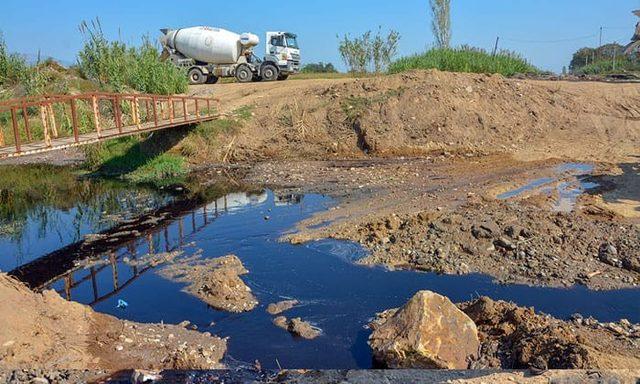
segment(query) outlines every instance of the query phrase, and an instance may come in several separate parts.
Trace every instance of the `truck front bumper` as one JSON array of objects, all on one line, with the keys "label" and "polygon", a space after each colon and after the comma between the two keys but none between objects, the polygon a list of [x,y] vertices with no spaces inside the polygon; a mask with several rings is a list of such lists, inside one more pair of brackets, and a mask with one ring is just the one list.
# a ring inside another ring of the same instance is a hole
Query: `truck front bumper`
[{"label": "truck front bumper", "polygon": [[295,74],[300,72],[300,62],[298,61],[287,61],[286,63],[280,62],[282,63],[279,63],[280,72],[283,73],[291,74]]}]

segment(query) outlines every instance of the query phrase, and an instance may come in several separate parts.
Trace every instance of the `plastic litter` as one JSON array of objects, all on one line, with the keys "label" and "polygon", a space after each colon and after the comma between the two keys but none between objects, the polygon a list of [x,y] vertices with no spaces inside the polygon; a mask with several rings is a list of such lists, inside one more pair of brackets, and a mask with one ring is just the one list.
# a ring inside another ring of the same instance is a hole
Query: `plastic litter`
[{"label": "plastic litter", "polygon": [[119,299],[116,307],[119,309],[126,309],[128,307],[128,303],[125,301],[121,299]]}]

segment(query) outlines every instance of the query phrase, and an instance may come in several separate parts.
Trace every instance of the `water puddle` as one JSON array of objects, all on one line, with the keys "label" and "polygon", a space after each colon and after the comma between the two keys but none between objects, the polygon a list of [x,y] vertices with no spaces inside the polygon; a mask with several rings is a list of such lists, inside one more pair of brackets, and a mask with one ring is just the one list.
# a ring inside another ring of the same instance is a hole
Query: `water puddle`
[{"label": "water puddle", "polygon": [[[564,319],[577,312],[608,322],[624,318],[640,323],[640,290],[633,289],[604,292],[590,291],[582,286],[569,289],[539,288],[517,285],[504,286],[493,283],[491,278],[479,275],[449,276],[357,266],[354,261],[366,254],[359,245],[343,241],[325,240],[304,245],[294,245],[279,241],[281,235],[312,214],[329,208],[335,203],[328,197],[317,195],[279,195],[270,191],[260,193],[238,193],[226,195],[179,214],[132,241],[118,246],[92,262],[83,262],[62,273],[50,271],[47,287],[56,289],[63,297],[93,306],[98,311],[135,321],[178,323],[186,319],[197,325],[199,330],[230,338],[228,361],[261,362],[264,368],[277,368],[276,358],[283,368],[371,368],[372,362],[367,340],[370,332],[364,327],[376,312],[403,305],[417,290],[427,289],[446,295],[456,302],[468,300],[481,295],[515,302]],[[163,266],[145,262],[151,256],[177,250],[184,252],[186,256],[202,252],[202,257],[217,257],[229,254],[238,255],[250,273],[243,278],[252,289],[261,304],[254,311],[242,314],[231,314],[214,310],[199,300],[181,291],[182,285],[161,277],[155,272]],[[290,317],[302,317],[323,330],[323,335],[314,341],[299,340],[272,324],[272,317],[264,310],[269,303],[293,298],[303,303],[285,314]],[[36,240],[33,252],[46,253],[52,245]],[[61,228],[73,221],[73,216],[61,215]],[[54,239],[57,235],[44,226],[44,239]],[[11,246],[13,239],[2,238],[0,246]],[[119,299],[128,302],[126,310],[118,308]]]},{"label": "water puddle", "polygon": [[574,209],[577,199],[583,194],[591,189],[597,188],[599,185],[588,180],[594,169],[594,165],[583,163],[566,163],[556,167],[554,177],[548,177],[536,179],[518,188],[508,191],[497,196],[498,199],[505,200],[538,194],[542,194],[555,197],[555,201],[552,206],[553,210],[559,212],[570,212]]}]

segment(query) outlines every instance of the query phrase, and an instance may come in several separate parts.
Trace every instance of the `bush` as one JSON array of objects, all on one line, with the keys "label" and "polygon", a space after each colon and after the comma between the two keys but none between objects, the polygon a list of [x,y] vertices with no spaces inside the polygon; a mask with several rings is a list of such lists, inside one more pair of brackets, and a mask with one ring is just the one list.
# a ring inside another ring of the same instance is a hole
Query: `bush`
[{"label": "bush", "polygon": [[397,31],[392,30],[385,36],[382,35],[382,30],[380,27],[376,35],[372,35],[371,30],[359,37],[353,38],[346,34],[339,42],[339,52],[350,73],[366,73],[370,70],[376,73],[379,73],[386,69],[397,52],[400,35]]},{"label": "bush", "polygon": [[618,57],[615,61],[615,65],[613,59],[607,59],[599,60],[574,70],[572,73],[579,75],[598,75],[625,72],[631,72],[640,71],[640,62],[623,57]]},{"label": "bush", "polygon": [[144,93],[165,94],[173,94],[186,92],[188,84],[187,77],[183,70],[178,68],[168,61],[162,61],[158,51],[148,38],[144,38],[141,47],[127,47],[123,42],[111,42],[106,39],[102,30],[98,19],[90,24],[83,22],[79,28],[85,38],[85,45],[78,55],[78,67],[81,73],[85,78],[99,82],[103,86],[117,92],[121,92],[131,88]]},{"label": "bush", "polygon": [[29,67],[26,62],[25,58],[17,54],[9,54],[5,41],[0,33],[0,85],[14,85],[20,82],[24,81],[24,79],[28,77]]},{"label": "bush", "polygon": [[318,62],[320,63],[310,63],[305,65],[301,70],[302,73],[337,73],[338,71],[337,70],[332,63],[328,63],[326,64],[322,62]]},{"label": "bush", "polygon": [[484,50],[477,48],[464,46],[459,48],[434,48],[422,54],[401,58],[390,65],[389,69],[389,73],[398,73],[409,70],[418,69],[437,69],[443,71],[458,72],[481,73],[497,73],[507,76],[512,76],[518,73],[539,73],[538,69],[529,63],[517,53],[504,50],[493,56]]}]

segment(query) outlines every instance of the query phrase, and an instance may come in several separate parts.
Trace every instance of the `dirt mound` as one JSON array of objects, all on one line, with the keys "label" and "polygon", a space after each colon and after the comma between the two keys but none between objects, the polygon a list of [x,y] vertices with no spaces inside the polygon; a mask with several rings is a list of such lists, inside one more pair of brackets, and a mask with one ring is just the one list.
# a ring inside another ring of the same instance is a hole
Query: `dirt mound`
[{"label": "dirt mound", "polygon": [[539,370],[554,369],[605,369],[612,368],[621,369],[638,367],[640,363],[640,339],[636,338],[622,337],[617,333],[608,329],[596,329],[574,323],[565,322],[536,312],[531,308],[523,308],[510,303],[495,301],[485,297],[471,302],[459,304],[460,308],[474,321],[478,328],[481,340],[481,358],[472,364],[472,368],[481,369],[487,368],[522,369],[534,368]]},{"label": "dirt mound", "polygon": [[174,325],[133,323],[95,312],[89,307],[64,300],[55,291],[47,291],[42,294],[34,294],[22,284],[0,273],[0,324],[0,369],[36,368],[49,370],[62,369],[95,369],[118,370],[134,368],[149,369],[212,369],[221,367],[220,361],[226,349],[226,341],[210,335],[197,333]]},{"label": "dirt mound", "polygon": [[252,293],[250,288],[243,282],[240,276],[248,273],[239,258],[233,255],[212,259],[185,259],[175,263],[162,270],[161,274],[167,278],[177,281],[188,283],[184,290],[199,298],[216,309],[237,313],[251,311],[258,305],[258,301]]},{"label": "dirt mound", "polygon": [[637,151],[640,140],[640,88],[632,84],[585,83],[507,79],[497,75],[462,74],[433,71],[418,71],[395,75],[361,79],[301,81],[288,84],[263,84],[243,87],[211,88],[228,108],[253,105],[253,116],[239,132],[228,136],[221,141],[217,160],[228,159],[236,161],[267,159],[308,158],[321,159],[362,157],[367,156],[421,155],[435,151],[474,153],[508,152],[522,159],[545,159],[553,156],[610,161],[631,158]]},{"label": "dirt mound", "polygon": [[596,289],[610,289],[640,285],[640,228],[636,225],[590,217],[580,213],[568,213],[552,212],[531,202],[516,202],[486,201],[477,198],[452,212],[431,214],[425,213],[399,216],[393,215],[359,226],[349,228],[336,236],[357,241],[371,250],[372,254],[360,262],[367,264],[384,264],[389,266],[450,274],[484,273],[494,276],[499,282],[554,286],[586,285]]}]

